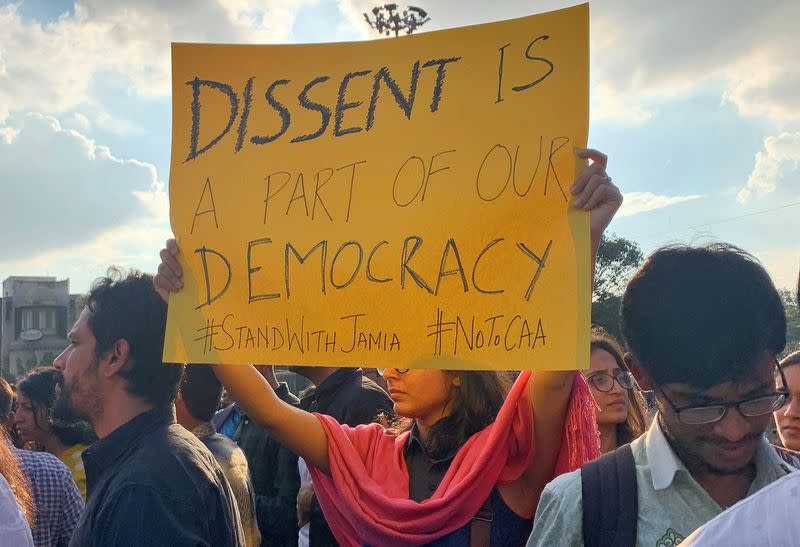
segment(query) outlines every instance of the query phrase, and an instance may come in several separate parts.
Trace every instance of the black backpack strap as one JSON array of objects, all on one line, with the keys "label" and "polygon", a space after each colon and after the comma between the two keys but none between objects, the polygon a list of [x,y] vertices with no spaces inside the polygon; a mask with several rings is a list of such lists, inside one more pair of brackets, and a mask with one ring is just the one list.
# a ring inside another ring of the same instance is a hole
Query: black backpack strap
[{"label": "black backpack strap", "polygon": [[637,532],[638,506],[637,481],[635,463],[630,445],[626,444],[616,450],[586,464],[581,469],[583,517],[583,535],[585,547],[635,547]]},{"label": "black backpack strap", "polygon": [[479,511],[472,519],[470,527],[470,547],[489,547],[491,532],[491,526],[493,518],[493,514],[491,508],[491,494],[485,501]]}]

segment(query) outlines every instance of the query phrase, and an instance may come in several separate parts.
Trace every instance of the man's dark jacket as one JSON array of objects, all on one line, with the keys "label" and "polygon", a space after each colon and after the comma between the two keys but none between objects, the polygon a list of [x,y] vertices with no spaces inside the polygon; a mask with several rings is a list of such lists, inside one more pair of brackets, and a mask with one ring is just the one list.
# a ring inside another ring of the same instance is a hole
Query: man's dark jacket
[{"label": "man's dark jacket", "polygon": [[193,434],[176,424],[174,405],[142,413],[93,444],[82,453],[87,480],[87,505],[70,541],[70,547],[144,546],[153,547],[243,547],[244,543],[238,510],[230,487],[212,454]]}]

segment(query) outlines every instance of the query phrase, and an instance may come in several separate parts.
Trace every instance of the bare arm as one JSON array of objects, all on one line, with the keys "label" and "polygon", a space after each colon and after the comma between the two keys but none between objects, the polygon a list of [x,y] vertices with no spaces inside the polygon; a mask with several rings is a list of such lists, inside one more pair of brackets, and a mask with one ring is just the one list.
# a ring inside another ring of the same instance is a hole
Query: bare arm
[{"label": "bare arm", "polygon": [[[532,374],[528,387],[534,421],[535,453],[528,468],[521,478],[510,486],[503,495],[510,507],[522,515],[532,514],[535,510],[541,492],[552,477],[562,440],[563,429],[575,371],[545,371]],[[590,212],[592,281],[597,252],[603,232],[622,203],[621,193],[606,174],[607,156],[595,150],[583,150],[578,155],[593,162],[576,180],[571,189],[573,196],[573,206]]]},{"label": "bare arm", "polygon": [[316,416],[286,403],[279,399],[262,375],[252,365],[212,365],[217,376],[234,399],[247,410],[247,415],[273,437],[310,464],[325,472],[329,471],[328,448],[327,437],[322,425]]},{"label": "bare arm", "polygon": [[[328,473],[329,465],[327,446],[327,437],[322,425],[314,415],[281,401],[267,381],[252,365],[213,365],[214,371],[234,400],[247,409],[248,415],[271,435],[310,464]],[[161,261],[154,283],[156,289],[166,302],[170,292],[176,292],[182,288],[182,272],[177,260],[179,249],[174,239],[170,239],[160,253]]]}]

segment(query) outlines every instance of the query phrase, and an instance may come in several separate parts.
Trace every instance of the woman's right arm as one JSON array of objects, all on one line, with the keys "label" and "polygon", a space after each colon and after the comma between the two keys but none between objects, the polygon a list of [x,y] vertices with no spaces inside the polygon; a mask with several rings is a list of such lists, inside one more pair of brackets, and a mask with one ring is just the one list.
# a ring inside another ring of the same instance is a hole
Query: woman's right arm
[{"label": "woman's right arm", "polygon": [[[252,365],[213,365],[214,371],[233,399],[246,409],[248,416],[277,440],[304,459],[308,463],[327,473],[329,468],[327,436],[321,423],[316,416],[286,403],[279,399],[269,384]],[[154,286],[164,300],[168,302],[169,293],[179,291],[182,287],[182,271],[177,260],[179,249],[174,239],[170,239],[160,254],[161,262],[154,280]]]}]

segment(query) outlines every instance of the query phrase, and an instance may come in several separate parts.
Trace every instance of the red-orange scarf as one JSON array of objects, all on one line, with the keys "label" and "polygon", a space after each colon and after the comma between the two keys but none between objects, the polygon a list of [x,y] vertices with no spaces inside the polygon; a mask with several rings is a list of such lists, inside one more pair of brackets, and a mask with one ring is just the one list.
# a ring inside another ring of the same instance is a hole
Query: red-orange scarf
[{"label": "red-orange scarf", "polygon": [[[408,433],[393,436],[377,423],[353,428],[341,425],[329,416],[318,415],[328,437],[330,476],[309,465],[316,494],[334,536],[342,547],[423,545],[449,534],[470,522],[496,485],[509,483],[518,478],[527,467],[534,451],[533,421],[527,387],[531,372],[521,373],[511,390],[494,423],[474,435],[459,449],[441,483],[431,498],[419,503],[409,499],[408,478],[403,452]],[[594,401],[582,374],[576,373],[554,476],[577,468],[600,455]]]}]

